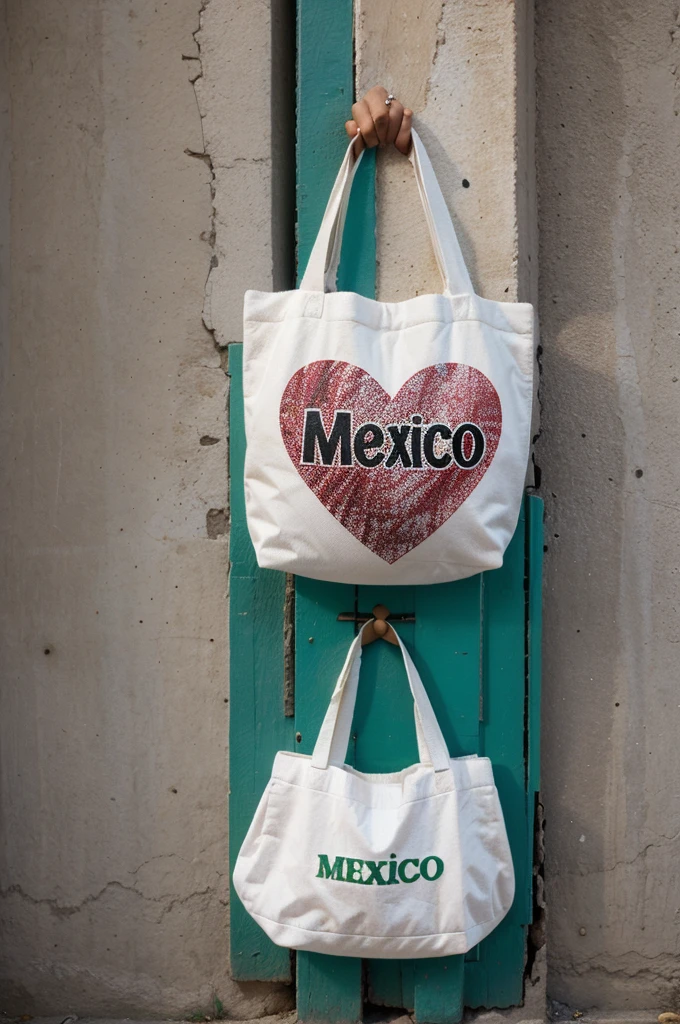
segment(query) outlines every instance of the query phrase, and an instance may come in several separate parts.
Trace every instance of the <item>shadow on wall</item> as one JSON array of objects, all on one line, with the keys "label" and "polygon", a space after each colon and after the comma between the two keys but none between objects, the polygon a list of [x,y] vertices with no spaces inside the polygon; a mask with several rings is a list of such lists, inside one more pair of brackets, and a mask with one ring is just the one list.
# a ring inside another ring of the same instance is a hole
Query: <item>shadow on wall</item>
[{"label": "shadow on wall", "polygon": [[[652,630],[652,572],[664,556],[652,548],[649,462],[658,449],[645,438],[645,421],[661,414],[655,391],[646,405],[640,375],[650,370],[658,312],[649,298],[663,286],[653,280],[655,267],[639,239],[640,198],[645,197],[635,175],[647,173],[649,158],[641,142],[646,133],[660,140],[657,96],[651,94],[675,18],[669,4],[652,5],[548,1],[537,7],[538,162],[540,246],[540,309],[543,355],[541,434],[536,449],[546,507],[546,551],[544,595],[543,794],[546,807],[546,884],[549,913],[549,996],[576,1006],[643,1008],[672,998],[678,985],[675,911],[680,895],[669,844],[677,837],[658,833],[667,805],[659,790],[678,791],[669,766],[644,736],[658,711],[666,678],[654,651],[660,638],[656,621]],[[662,239],[668,212],[650,205],[648,230]]]},{"label": "shadow on wall", "polygon": [[[460,184],[464,177],[463,173],[456,162],[452,160],[435,133],[426,126],[416,121],[416,128],[424,144],[430,159],[440,182],[446,187],[448,183]],[[455,232],[464,255],[466,265],[474,287],[479,290],[478,266],[475,249],[468,233],[459,219],[456,215],[451,202],[447,201],[449,212],[454,223]]]}]

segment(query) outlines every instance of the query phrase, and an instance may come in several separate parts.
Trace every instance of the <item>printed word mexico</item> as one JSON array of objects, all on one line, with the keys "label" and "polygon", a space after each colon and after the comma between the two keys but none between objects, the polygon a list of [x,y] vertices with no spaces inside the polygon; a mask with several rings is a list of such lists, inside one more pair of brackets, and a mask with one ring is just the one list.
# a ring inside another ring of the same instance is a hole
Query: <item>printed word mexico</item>
[{"label": "printed word mexico", "polygon": [[398,861],[396,854],[391,854],[389,861],[380,860],[376,861],[337,856],[331,865],[330,858],[325,854],[319,854],[319,864],[316,877],[365,885],[390,885],[416,882],[419,878],[432,883],[440,878],[444,871],[444,863],[441,858],[431,855],[421,860],[408,858]]},{"label": "printed word mexico", "polygon": [[320,408],[306,408],[304,417],[301,465],[358,466],[370,469],[380,466],[389,469],[394,467],[410,469],[446,469],[453,464],[463,470],[473,470],[482,460],[486,446],[485,434],[473,421],[451,424],[444,422],[425,423],[423,414],[413,413],[409,420],[395,423],[364,422],[355,428],[352,410],[335,410],[331,430],[327,431]]}]

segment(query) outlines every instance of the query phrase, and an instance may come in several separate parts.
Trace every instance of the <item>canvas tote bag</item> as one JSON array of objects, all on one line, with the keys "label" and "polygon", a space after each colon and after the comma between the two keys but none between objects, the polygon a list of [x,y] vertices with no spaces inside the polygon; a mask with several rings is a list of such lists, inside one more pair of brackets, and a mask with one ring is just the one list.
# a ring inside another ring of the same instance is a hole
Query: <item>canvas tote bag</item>
[{"label": "canvas tote bag", "polygon": [[530,304],[487,301],[474,293],[450,217],[424,146],[414,130],[411,161],[445,291],[389,304],[335,289],[344,222],[352,180],[359,162],[348,147],[299,290],[279,293],[247,291],[244,314],[244,390],[246,437],[245,487],[247,520],[259,565],[323,580],[364,584],[427,584],[458,579],[499,566],[517,522],[529,451],[533,361],[533,311]]},{"label": "canvas tote bag", "polygon": [[360,673],[361,635],[353,641],[311,756],[281,750],[276,756],[272,775],[240,851],[233,874],[234,887],[247,910],[275,943],[296,949],[347,956],[378,958],[420,958],[464,953],[489,934],[510,909],[514,894],[514,872],[503,819],[489,759],[475,756],[450,759],[442,733],[416,669],[403,644],[399,641],[413,697],[420,762],[393,774],[364,774],[344,764]]}]

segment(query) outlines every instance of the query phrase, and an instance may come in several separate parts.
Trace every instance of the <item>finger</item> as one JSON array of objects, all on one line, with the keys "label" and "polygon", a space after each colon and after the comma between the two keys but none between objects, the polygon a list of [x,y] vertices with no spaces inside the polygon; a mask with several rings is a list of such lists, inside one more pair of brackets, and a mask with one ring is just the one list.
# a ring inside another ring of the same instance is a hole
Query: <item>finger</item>
[{"label": "finger", "polygon": [[348,120],[345,124],[346,132],[350,138],[355,138],[354,155],[358,156],[361,151],[365,148],[365,145],[360,131],[357,124],[354,120]]},{"label": "finger", "polygon": [[369,107],[378,106],[386,100],[388,96],[387,90],[382,86],[374,86],[364,94],[363,100],[368,103]]},{"label": "finger", "polygon": [[395,145],[398,150],[405,155],[408,155],[411,144],[411,129],[413,113],[410,109],[406,108],[403,112],[403,116],[397,137],[395,141]]},{"label": "finger", "polygon": [[369,149],[379,144],[379,140],[371,113],[368,104],[365,100],[360,100],[352,106],[352,115],[359,128],[365,144]]},{"label": "finger", "polygon": [[390,120],[390,108],[385,102],[388,95],[386,90],[381,86],[372,88],[365,96],[364,101],[366,102],[375,127],[375,131],[381,146],[387,145],[386,144]]},{"label": "finger", "polygon": [[386,141],[388,147],[396,142],[403,117],[404,107],[398,100],[394,99],[391,103],[388,109],[389,120]]}]

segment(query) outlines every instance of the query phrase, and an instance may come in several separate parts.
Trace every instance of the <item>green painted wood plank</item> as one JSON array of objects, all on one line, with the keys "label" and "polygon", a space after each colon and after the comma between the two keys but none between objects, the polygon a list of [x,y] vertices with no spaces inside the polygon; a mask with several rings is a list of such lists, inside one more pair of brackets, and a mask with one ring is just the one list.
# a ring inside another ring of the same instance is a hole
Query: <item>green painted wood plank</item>
[{"label": "green painted wood plank", "polygon": [[295,728],[298,739],[296,749],[303,753],[311,754],[334,688],[354,635],[353,622],[337,622],[338,613],[354,610],[355,587],[351,585],[322,583],[302,577],[296,577],[295,631],[296,639],[296,677]]},{"label": "green painted wood plank", "polygon": [[[517,530],[506,551],[502,568],[483,575],[483,622],[482,641],[483,707],[480,752],[491,758],[497,786],[507,820],[506,825],[515,863],[517,891],[521,893],[526,877],[526,859],[524,855],[525,761],[524,738],[525,686],[525,514],[522,508]],[[519,909],[516,900],[511,914]]]},{"label": "green painted wood plank", "polygon": [[399,961],[389,960],[370,959],[365,962],[366,970],[366,994],[368,1003],[377,1006],[404,1009],[412,1014],[414,1007],[414,960],[403,960]]},{"label": "green painted wood plank", "polygon": [[297,956],[297,1003],[298,1021],[302,1024],[357,1024],[362,1018],[361,960],[320,954],[304,953]]},{"label": "green painted wood plank", "polygon": [[416,588],[416,627],[415,636],[417,663],[452,757],[478,752],[481,682],[481,574],[460,581]]},{"label": "green painted wood plank", "polygon": [[[353,0],[297,0],[297,39],[298,43],[296,180],[297,198],[297,262],[299,279],[304,269],[347,143],[343,128],[354,99]],[[337,613],[354,609],[355,589],[296,578],[296,729],[302,738],[299,749],[307,750],[318,730],[333,685],[354,631],[351,624],[337,624]],[[339,1021],[360,1019],[362,1000],[362,961],[301,953],[297,956],[298,1013],[301,1020]],[[355,180],[346,225],[337,287],[373,295],[375,278],[374,154],[364,158]],[[320,700],[314,686],[322,677],[325,682],[324,697]]]},{"label": "green painted wood plank", "polygon": [[505,1007],[518,1004],[522,998],[525,933],[525,892],[531,865],[531,852],[527,850],[526,839],[525,755],[524,746],[525,684],[525,515],[523,507],[517,529],[506,552],[502,568],[483,575],[482,648],[483,715],[480,752],[491,758],[513,857],[516,879],[516,898],[508,915],[480,946],[478,962],[468,964],[465,983],[465,1002],[468,1007],[490,1006]]},{"label": "green painted wood plank", "polygon": [[[400,650],[396,646],[378,640],[362,651],[362,668],[352,733],[356,736],[356,766],[360,771],[379,773],[398,771],[417,761],[417,747],[413,714],[413,704]],[[357,593],[359,610],[370,614],[376,604],[383,604],[396,614],[414,612],[416,587],[376,587],[358,586]],[[397,627],[402,639],[413,650],[415,623],[400,623]]]},{"label": "green painted wood plank", "polygon": [[253,576],[257,571],[256,555],[250,539],[246,523],[243,472],[246,446],[244,424],[244,408],[242,384],[243,362],[243,349],[241,344],[231,344],[228,349],[228,374],[230,382],[229,398],[230,464],[230,558],[232,569],[237,565],[241,576]]},{"label": "green painted wood plank", "polygon": [[377,150],[373,149],[365,153],[354,180],[343,239],[338,277],[338,290],[353,291],[371,298],[375,297],[376,255],[375,177]]},{"label": "green painted wood plank", "polygon": [[[481,576],[477,575],[458,582],[418,588],[416,608],[416,651],[420,671],[452,756],[478,752],[481,678]],[[463,1006],[464,956],[416,962],[415,972],[414,1011],[417,1022],[429,1021],[433,1024],[448,1024],[461,1019]]]},{"label": "green painted wood plank", "polygon": [[[346,142],[342,129],[352,91],[351,4],[346,0],[298,0],[298,269],[303,270]],[[415,588],[417,626],[406,635],[434,703],[453,755],[476,750],[479,740],[481,582],[479,577],[442,587]],[[368,996],[372,1002],[416,1008],[418,1020],[458,1020],[461,1015],[463,978],[475,1005],[508,1005],[521,989],[524,946],[524,925],[514,926],[512,916],[490,939],[467,957],[430,961],[367,961]],[[415,742],[402,707],[394,707],[390,748],[373,743],[383,682],[396,680],[399,670],[394,650],[378,643],[367,650],[354,727],[357,743],[347,756],[359,766],[384,771],[412,760]],[[486,647],[484,686],[487,707],[501,708],[508,678],[515,697],[518,678],[525,679],[524,624],[519,622],[519,631],[505,660],[502,656],[503,623],[518,607],[524,615],[524,582],[515,571],[517,562],[513,561],[490,586],[490,601],[485,605]],[[374,295],[375,222],[372,153],[367,155],[357,176],[346,229],[338,287]],[[524,721],[511,714],[509,730],[518,729],[511,743],[495,719],[483,740],[490,749],[501,751],[500,772],[509,778],[498,785],[514,816],[518,797],[511,783],[518,783],[525,801],[512,840],[523,892],[530,869],[531,848],[527,846],[527,805],[524,755],[513,761],[519,747],[524,748]],[[348,1020],[357,1011],[358,961],[345,961],[342,969],[350,971],[341,1000],[337,992],[338,967],[331,982],[323,977],[323,959],[300,955],[303,989],[313,975],[318,992],[310,1004],[307,990],[300,995],[306,1017],[323,1020],[331,1013]],[[328,584],[297,580],[297,632],[319,631],[318,607],[335,604],[335,611],[352,609]],[[308,732],[316,730],[325,705],[307,713],[299,708],[301,697],[298,691],[297,721],[305,744]],[[361,609],[368,610],[378,601],[390,605],[383,588],[359,588]],[[455,691],[443,679],[447,665],[461,681]],[[299,679],[302,665],[313,661],[298,645],[296,664]],[[514,708],[524,715],[524,694]],[[425,658],[425,638],[420,636],[421,622],[428,635]],[[395,738],[402,750],[402,761],[394,751]],[[520,542],[520,562],[524,552],[524,526]],[[318,647],[317,664],[323,664],[323,654]],[[525,838],[521,848],[517,845],[520,830]],[[465,665],[473,647],[478,653]]]},{"label": "green painted wood plank", "polygon": [[457,1024],[462,1020],[464,1004],[463,997],[464,956],[415,960],[415,998],[414,1015],[416,1024]]},{"label": "green painted wood plank", "polygon": [[[352,734],[356,735],[356,766],[360,771],[383,773],[398,771],[417,761],[418,755],[412,700],[400,650],[392,644],[377,641],[363,649],[362,669]],[[385,1006],[403,1006],[402,961],[368,959],[365,965],[367,989],[372,1003]],[[383,604],[394,614],[415,613],[416,587],[377,587],[359,586],[357,590],[359,611],[370,613],[376,604]],[[396,626],[402,639],[413,653],[415,644],[415,623],[401,623]]]},{"label": "green painted wood plank", "polygon": [[300,270],[304,269],[321,221],[324,209],[340,164],[345,142],[344,124],[353,101],[352,0],[297,0],[297,106],[296,173],[298,265]]},{"label": "green painted wood plank", "polygon": [[[543,519],[544,511],[543,500],[532,494],[526,500],[527,522],[527,572],[528,584],[527,607],[527,799],[527,844],[529,849],[533,849],[534,829],[535,798],[540,790],[540,726],[541,704],[541,661],[543,546],[544,542]],[[528,919],[530,923],[533,905],[529,908]]]},{"label": "green painted wood plank", "polygon": [[[297,0],[297,136],[296,153],[298,277],[301,277],[319,228],[325,207],[348,141],[344,129],[354,97],[353,9],[352,0]],[[365,154],[355,180],[346,222],[338,282],[339,289],[357,291],[373,297],[375,285],[375,152]]]},{"label": "green painted wood plank", "polygon": [[521,1004],[523,997],[523,982],[526,942],[526,928],[516,924],[510,928],[511,920],[507,918],[481,945],[481,959],[477,964],[466,965],[465,992],[465,1005],[472,1009],[487,1007],[507,1008]]},{"label": "green painted wood plank", "polygon": [[[480,684],[480,580],[479,576],[455,583],[420,587],[358,587],[360,610],[370,611],[375,604],[382,603],[393,613],[415,613],[416,623],[397,625],[400,634],[411,650],[452,754],[475,753],[478,746]],[[360,692],[355,723],[358,742],[370,751],[370,759],[357,759],[357,768],[368,771],[394,771],[413,763],[417,758],[412,702],[398,650],[391,645],[376,643],[367,648]],[[414,1009],[414,965],[406,961],[384,961],[368,960],[367,965],[367,982],[372,1001],[380,1005],[393,1005],[397,992],[410,1002],[399,1004]],[[456,958],[449,958],[447,969],[439,968],[437,988],[440,1001],[439,1010],[442,1020],[449,1020],[450,1007],[461,1004],[462,974]],[[389,720],[385,720],[384,705],[390,708]],[[428,1004],[432,1013],[435,1005]]]},{"label": "green painted wood plank", "polygon": [[[283,599],[286,579],[282,574],[258,569],[246,525],[243,486],[243,463],[245,452],[242,387],[242,349],[239,344],[229,347],[230,403],[231,534],[230,615],[231,660],[230,665],[230,763],[229,846],[232,866],[270,774],[276,750],[293,746],[293,722],[283,717]],[[230,907],[231,970],[235,980],[291,981],[290,957],[288,951],[274,945],[246,912],[232,888]]]}]

